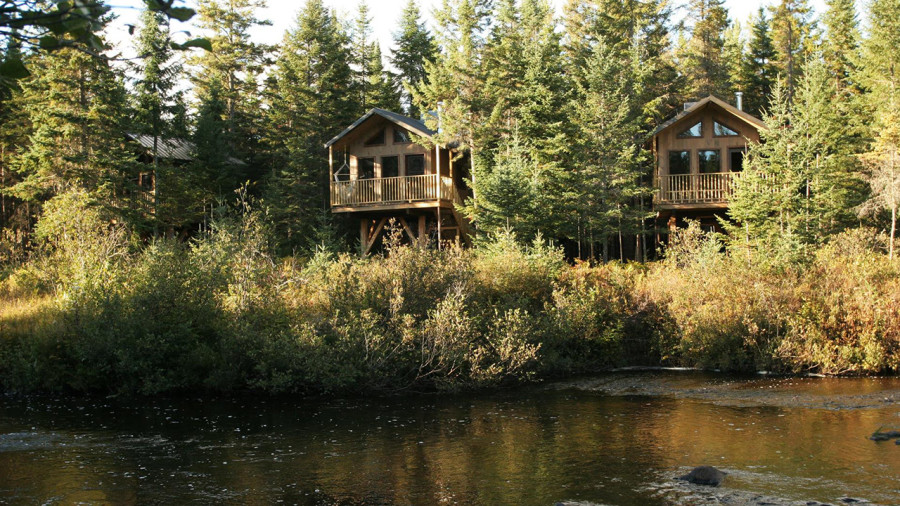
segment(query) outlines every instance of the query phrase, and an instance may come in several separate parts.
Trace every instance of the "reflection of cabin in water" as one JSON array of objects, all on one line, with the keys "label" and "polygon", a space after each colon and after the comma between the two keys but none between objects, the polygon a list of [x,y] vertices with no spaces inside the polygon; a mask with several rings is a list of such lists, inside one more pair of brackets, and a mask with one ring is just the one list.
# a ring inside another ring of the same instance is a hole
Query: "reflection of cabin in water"
[{"label": "reflection of cabin in water", "polygon": [[704,228],[713,229],[718,227],[716,216],[723,215],[732,194],[734,180],[741,175],[748,142],[759,142],[759,130],[766,127],[761,120],[741,110],[739,96],[737,108],[711,95],[694,103],[687,104],[682,112],[660,125],[651,135],[650,146],[655,159],[654,180],[657,191],[654,201],[654,208],[657,212],[657,223],[673,228],[678,222],[687,218],[698,220]]},{"label": "reflection of cabin in water", "polygon": [[[466,162],[453,147],[438,145],[432,141],[435,133],[420,121],[378,108],[371,110],[327,143],[331,176],[330,189],[331,210],[335,213],[351,213],[360,219],[360,239],[366,253],[372,249],[390,220],[394,219],[411,241],[422,244],[431,239],[437,245],[450,240],[467,240],[468,223],[453,206],[462,202],[465,195]],[[436,145],[431,148],[417,142],[419,138]]]}]

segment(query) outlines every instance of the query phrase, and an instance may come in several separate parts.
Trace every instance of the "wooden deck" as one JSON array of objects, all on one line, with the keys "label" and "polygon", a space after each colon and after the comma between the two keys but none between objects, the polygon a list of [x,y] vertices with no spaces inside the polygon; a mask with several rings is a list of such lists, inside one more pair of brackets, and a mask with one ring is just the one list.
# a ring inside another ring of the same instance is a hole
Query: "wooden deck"
[{"label": "wooden deck", "polygon": [[330,196],[332,211],[337,212],[347,212],[414,208],[452,207],[454,203],[458,203],[459,197],[451,178],[434,175],[421,175],[339,181],[332,181],[330,185]]},{"label": "wooden deck", "polygon": [[712,208],[726,208],[733,193],[735,180],[740,176],[740,172],[724,172],[720,173],[673,175],[659,177],[657,184],[658,192],[655,199],[656,208],[667,209]]}]

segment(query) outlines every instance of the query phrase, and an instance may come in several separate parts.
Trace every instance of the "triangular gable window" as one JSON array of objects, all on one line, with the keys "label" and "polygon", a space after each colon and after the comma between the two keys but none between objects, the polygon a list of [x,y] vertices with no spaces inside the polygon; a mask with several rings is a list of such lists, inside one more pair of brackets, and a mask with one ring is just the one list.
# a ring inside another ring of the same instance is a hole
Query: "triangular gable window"
[{"label": "triangular gable window", "polygon": [[739,136],[740,134],[735,130],[716,121],[714,124],[714,136]]},{"label": "triangular gable window", "polygon": [[696,124],[678,134],[677,138],[697,138],[702,137],[702,122],[697,122]]},{"label": "triangular gable window", "polygon": [[378,130],[375,134],[365,141],[364,144],[366,146],[381,145],[385,144],[385,129],[383,128]]}]

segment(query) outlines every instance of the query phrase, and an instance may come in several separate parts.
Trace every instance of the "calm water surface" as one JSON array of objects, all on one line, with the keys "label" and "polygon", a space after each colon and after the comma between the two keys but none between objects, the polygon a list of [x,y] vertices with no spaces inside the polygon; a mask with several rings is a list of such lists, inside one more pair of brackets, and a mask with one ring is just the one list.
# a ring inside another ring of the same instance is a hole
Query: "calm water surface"
[{"label": "calm water surface", "polygon": [[[568,501],[620,505],[685,504],[726,499],[753,504],[762,495],[783,501],[837,502],[848,496],[883,504],[900,504],[900,445],[866,440],[878,426],[900,427],[900,379],[750,379],[679,372],[609,374],[581,381],[482,394],[328,401],[199,398],[128,401],[114,399],[0,398],[0,503],[223,504],[551,504]],[[711,496],[671,480],[693,465],[710,464],[730,472],[725,484]]]}]

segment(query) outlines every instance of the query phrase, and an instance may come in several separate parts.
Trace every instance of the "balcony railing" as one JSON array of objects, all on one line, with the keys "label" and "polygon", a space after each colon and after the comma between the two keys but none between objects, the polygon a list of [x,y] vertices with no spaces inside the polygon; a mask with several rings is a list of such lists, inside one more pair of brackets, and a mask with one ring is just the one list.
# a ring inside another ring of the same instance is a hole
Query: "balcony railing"
[{"label": "balcony railing", "polygon": [[658,204],[723,204],[728,202],[734,192],[734,182],[742,174],[738,172],[725,172],[723,173],[691,174],[660,176],[658,182],[659,193],[656,200]]},{"label": "balcony railing", "polygon": [[407,203],[442,200],[454,200],[455,189],[451,178],[437,175],[422,175],[340,181],[331,181],[330,190],[331,206],[336,207]]}]

